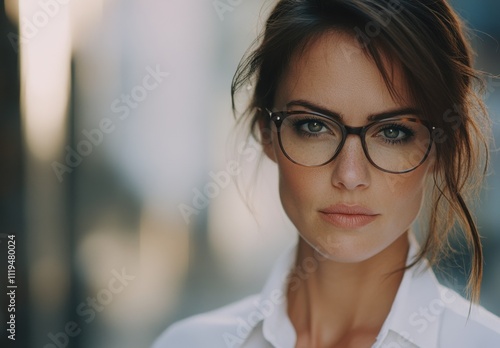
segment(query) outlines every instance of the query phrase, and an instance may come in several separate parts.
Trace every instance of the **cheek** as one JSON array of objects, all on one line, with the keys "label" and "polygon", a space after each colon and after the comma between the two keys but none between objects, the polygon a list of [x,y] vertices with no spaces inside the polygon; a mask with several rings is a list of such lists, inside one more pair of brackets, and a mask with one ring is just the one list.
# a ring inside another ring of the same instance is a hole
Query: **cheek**
[{"label": "cheek", "polygon": [[284,159],[278,158],[279,178],[279,190],[281,199],[285,208],[307,204],[313,194],[315,188],[310,186],[307,173],[302,173],[304,172],[303,168],[298,168],[299,166],[292,163],[285,158]]},{"label": "cheek", "polygon": [[390,217],[389,222],[390,225],[404,229],[408,227],[416,218],[420,210],[424,195],[424,190],[427,173],[427,168],[422,168],[408,174],[394,175],[389,175],[384,177],[384,181],[377,186],[384,188],[375,195],[380,198],[382,203]]},{"label": "cheek", "polygon": [[329,183],[328,179],[324,177],[322,171],[317,168],[311,168],[305,167],[295,164],[289,160],[280,152],[277,155],[277,162],[279,173],[279,192],[283,207],[292,221],[297,221],[297,218],[317,208],[318,200],[322,192],[326,192],[324,185]]}]

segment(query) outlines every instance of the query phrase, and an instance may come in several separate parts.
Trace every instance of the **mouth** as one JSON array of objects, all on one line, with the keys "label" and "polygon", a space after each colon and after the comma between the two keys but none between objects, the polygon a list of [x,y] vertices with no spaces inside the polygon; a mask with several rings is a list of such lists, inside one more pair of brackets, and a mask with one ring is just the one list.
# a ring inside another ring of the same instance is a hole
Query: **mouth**
[{"label": "mouth", "polygon": [[371,223],[380,215],[369,209],[359,205],[337,204],[320,210],[320,216],[327,222],[339,228],[346,229],[355,229],[360,228]]}]

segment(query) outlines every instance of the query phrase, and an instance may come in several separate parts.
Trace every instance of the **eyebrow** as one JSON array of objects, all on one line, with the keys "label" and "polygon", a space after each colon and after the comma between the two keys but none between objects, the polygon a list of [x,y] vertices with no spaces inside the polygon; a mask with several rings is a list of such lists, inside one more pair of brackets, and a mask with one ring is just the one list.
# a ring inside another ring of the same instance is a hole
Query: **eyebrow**
[{"label": "eyebrow", "polygon": [[[312,111],[323,114],[332,118],[338,121],[343,121],[344,117],[342,114],[325,108],[305,100],[294,100],[287,103],[286,106],[288,108],[294,106],[301,106],[306,108]],[[405,115],[419,115],[422,113],[418,109],[411,107],[404,107],[385,111],[380,113],[370,114],[367,118],[368,121],[376,121],[384,119],[389,118]]]}]

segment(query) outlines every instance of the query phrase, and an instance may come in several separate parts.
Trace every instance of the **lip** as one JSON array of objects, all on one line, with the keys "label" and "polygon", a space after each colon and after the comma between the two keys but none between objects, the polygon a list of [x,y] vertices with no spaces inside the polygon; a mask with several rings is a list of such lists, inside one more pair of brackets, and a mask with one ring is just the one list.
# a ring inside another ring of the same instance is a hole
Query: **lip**
[{"label": "lip", "polygon": [[360,228],[372,222],[380,215],[369,209],[360,205],[336,204],[319,211],[322,218],[326,221],[339,228],[346,229],[355,229]]}]

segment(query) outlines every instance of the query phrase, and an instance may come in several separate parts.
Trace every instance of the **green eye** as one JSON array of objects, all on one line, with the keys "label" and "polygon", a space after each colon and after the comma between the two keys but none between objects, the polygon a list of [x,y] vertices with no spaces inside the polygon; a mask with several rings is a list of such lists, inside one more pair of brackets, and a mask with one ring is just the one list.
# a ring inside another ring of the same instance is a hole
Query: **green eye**
[{"label": "green eye", "polygon": [[399,130],[395,128],[388,128],[384,130],[384,136],[387,138],[391,139],[395,139],[401,136],[402,134],[403,133]]},{"label": "green eye", "polygon": [[320,132],[324,126],[320,123],[318,122],[309,122],[308,121],[307,126],[308,131],[315,133]]}]

